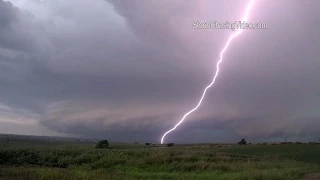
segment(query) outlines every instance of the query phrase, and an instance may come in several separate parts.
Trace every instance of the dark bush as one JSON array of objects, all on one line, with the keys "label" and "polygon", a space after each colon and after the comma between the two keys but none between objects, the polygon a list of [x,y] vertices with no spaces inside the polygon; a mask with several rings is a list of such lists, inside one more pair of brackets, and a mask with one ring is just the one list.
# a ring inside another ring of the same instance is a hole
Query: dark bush
[{"label": "dark bush", "polygon": [[109,144],[107,140],[102,140],[98,142],[96,146],[96,148],[108,148]]},{"label": "dark bush", "polygon": [[174,143],[170,143],[166,144],[167,147],[171,147],[174,146]]},{"label": "dark bush", "polygon": [[244,139],[240,139],[242,140],[237,143],[240,145],[246,145],[247,143],[245,139],[243,138]]}]

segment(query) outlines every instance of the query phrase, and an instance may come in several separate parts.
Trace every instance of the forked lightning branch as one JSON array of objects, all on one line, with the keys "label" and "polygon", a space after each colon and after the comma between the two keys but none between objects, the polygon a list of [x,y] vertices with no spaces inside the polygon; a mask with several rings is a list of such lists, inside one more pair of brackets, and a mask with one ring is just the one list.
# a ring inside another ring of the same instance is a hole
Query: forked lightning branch
[{"label": "forked lightning branch", "polygon": [[228,21],[224,22],[212,21],[208,22],[194,21],[192,27],[195,29],[229,29],[233,31],[237,29],[244,29],[242,30],[249,29],[267,29],[267,23],[265,22],[258,22],[252,23],[254,22],[238,21],[230,22]]}]

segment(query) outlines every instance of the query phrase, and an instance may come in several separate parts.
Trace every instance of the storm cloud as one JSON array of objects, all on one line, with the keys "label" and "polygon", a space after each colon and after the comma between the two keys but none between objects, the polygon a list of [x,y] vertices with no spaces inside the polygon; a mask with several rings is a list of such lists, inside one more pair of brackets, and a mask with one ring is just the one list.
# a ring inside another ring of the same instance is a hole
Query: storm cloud
[{"label": "storm cloud", "polygon": [[[0,133],[11,133],[53,135],[68,135],[85,137],[108,138],[117,141],[159,141],[162,134],[177,123],[184,114],[195,106],[202,94],[204,87],[211,82],[220,52],[229,36],[234,31],[213,29],[192,29],[193,21],[239,21],[249,1],[214,1],[173,0],[155,1],[131,0],[70,0],[46,1],[0,0]],[[285,0],[278,2],[262,0],[255,2],[249,18],[249,22],[267,22],[268,29],[246,30],[234,40],[225,54],[220,73],[215,84],[208,92],[200,108],[186,119],[177,130],[166,137],[171,141],[180,142],[232,142],[242,137],[246,137],[253,141],[262,139],[289,137],[301,138],[308,141],[318,139],[320,124],[320,70],[320,39],[318,31],[320,27],[320,2],[314,1],[303,2],[296,0]]]}]

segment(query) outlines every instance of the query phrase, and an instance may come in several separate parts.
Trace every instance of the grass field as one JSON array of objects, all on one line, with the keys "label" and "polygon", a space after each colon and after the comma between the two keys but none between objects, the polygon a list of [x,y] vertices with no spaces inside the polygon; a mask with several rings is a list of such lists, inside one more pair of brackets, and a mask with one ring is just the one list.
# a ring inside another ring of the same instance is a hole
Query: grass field
[{"label": "grass field", "polygon": [[227,180],[232,179],[255,179],[259,180],[268,179],[301,179],[305,174],[320,171],[320,144],[262,145],[250,145],[246,146],[230,145],[177,145],[173,147],[166,147],[159,145],[148,147],[144,145],[111,143],[109,149],[95,149],[95,143],[65,142],[50,142],[42,140],[13,140],[9,142],[0,142],[0,179],[31,179],[48,179],[52,180],[57,179],[126,179],[214,179],[216,180],[223,179]]}]

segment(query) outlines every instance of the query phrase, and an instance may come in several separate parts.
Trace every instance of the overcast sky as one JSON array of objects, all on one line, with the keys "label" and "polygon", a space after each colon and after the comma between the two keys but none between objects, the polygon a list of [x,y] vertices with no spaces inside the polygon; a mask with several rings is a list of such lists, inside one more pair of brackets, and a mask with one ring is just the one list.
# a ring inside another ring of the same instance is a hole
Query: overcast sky
[{"label": "overcast sky", "polygon": [[[216,21],[220,22],[241,20],[249,0],[233,0],[200,1],[192,0],[164,0],[160,1],[140,0],[0,0],[0,133],[71,136],[109,139],[115,141],[146,141],[159,142],[163,133],[171,128],[190,110],[197,104],[205,87],[212,81],[220,51],[233,31],[229,29],[192,29],[193,21]],[[234,142],[244,137],[251,141],[279,139],[316,141],[320,135],[320,10],[320,2],[316,0],[303,1],[297,0],[256,0],[249,15],[248,22],[267,22],[267,29],[244,30],[242,34],[232,41],[224,56],[219,75],[213,87],[209,89],[201,106],[192,114],[173,132],[166,136],[165,142]]]}]

